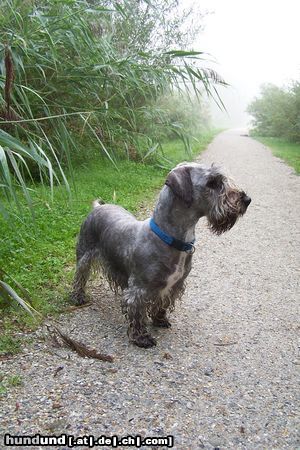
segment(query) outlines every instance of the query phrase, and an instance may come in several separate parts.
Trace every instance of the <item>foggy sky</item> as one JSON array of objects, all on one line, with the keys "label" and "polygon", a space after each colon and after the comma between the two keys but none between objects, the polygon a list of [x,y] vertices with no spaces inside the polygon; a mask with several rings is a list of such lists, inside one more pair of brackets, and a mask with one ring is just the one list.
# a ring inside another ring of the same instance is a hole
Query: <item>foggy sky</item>
[{"label": "foggy sky", "polygon": [[289,83],[291,79],[300,79],[300,0],[196,0],[196,4],[200,9],[215,12],[205,17],[205,29],[194,44],[194,48],[212,54],[219,63],[215,65],[210,64],[233,86],[224,90],[220,88],[220,93],[227,109],[228,114],[213,108],[213,113],[215,125],[224,126],[243,126],[249,123],[250,118],[244,111],[253,97],[259,93],[259,86],[263,83],[270,82],[281,86]]}]

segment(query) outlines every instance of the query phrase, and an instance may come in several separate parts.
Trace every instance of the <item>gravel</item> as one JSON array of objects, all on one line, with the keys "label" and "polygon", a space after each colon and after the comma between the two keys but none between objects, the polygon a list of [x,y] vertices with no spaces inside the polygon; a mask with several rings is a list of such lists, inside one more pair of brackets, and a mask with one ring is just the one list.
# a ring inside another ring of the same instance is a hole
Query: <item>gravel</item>
[{"label": "gravel", "polygon": [[239,129],[221,133],[201,156],[201,161],[223,164],[253,199],[246,216],[230,231],[219,238],[209,233],[204,220],[200,221],[197,232],[197,248],[185,295],[171,317],[172,329],[153,330],[158,342],[157,348],[145,350],[129,344],[126,335],[126,323],[120,312],[119,303],[105,284],[94,281],[90,287],[94,302],[89,306],[61,316],[58,321],[63,330],[91,347],[114,356],[114,363],[82,358],[68,349],[57,348],[49,341],[44,327],[29,335],[24,335],[25,348],[23,353],[1,362],[1,373],[7,376],[20,374],[23,385],[9,388],[9,393],[1,398],[0,427],[1,435],[62,434],[75,435],[162,436],[173,435],[175,449],[295,449],[300,446],[297,434],[299,427],[299,390],[297,386],[300,360],[297,343],[299,328],[299,232],[300,180],[287,165],[272,155],[269,149],[246,136]]}]

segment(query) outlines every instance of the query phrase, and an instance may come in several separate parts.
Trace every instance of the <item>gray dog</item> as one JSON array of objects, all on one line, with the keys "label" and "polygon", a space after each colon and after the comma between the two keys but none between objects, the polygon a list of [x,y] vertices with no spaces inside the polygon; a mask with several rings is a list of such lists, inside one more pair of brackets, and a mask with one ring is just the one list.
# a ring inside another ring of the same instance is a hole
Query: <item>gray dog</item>
[{"label": "gray dog", "polygon": [[92,267],[100,265],[113,290],[121,289],[123,293],[122,308],[129,321],[128,333],[130,340],[140,347],[152,347],[157,343],[147,330],[147,314],[155,326],[164,327],[171,327],[166,312],[174,308],[175,300],[182,296],[185,286],[185,280],[191,269],[192,255],[194,251],[195,227],[201,217],[206,216],[212,233],[220,234],[232,228],[238,218],[244,214],[251,200],[243,191],[216,166],[206,166],[195,163],[182,163],[175,167],[168,175],[164,186],[161,191],[151,219],[139,221],[130,213],[119,206],[94,202],[94,208],[82,225],[77,246],[77,268],[74,281],[72,297],[76,304],[82,304],[86,301],[85,288]]}]

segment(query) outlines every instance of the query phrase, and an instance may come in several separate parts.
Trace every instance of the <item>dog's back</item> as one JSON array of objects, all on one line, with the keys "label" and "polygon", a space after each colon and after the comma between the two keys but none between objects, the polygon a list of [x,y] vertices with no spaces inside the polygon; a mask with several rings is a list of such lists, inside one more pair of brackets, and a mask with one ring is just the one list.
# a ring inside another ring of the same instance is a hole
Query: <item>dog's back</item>
[{"label": "dog's back", "polygon": [[81,227],[77,245],[77,262],[86,254],[91,254],[92,260],[98,260],[101,264],[101,261],[108,272],[114,273],[118,279],[122,278],[121,286],[128,281],[128,270],[131,254],[127,249],[132,248],[136,240],[136,236],[142,224],[130,212],[119,206],[111,204],[100,204],[97,200],[93,204],[93,209],[84,222]]}]

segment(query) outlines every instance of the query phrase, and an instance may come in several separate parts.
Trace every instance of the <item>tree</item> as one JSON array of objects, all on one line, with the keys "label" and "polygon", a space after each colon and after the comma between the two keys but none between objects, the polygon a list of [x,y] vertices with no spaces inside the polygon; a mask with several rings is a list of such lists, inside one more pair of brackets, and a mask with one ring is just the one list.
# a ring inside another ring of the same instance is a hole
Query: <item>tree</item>
[{"label": "tree", "polygon": [[260,97],[254,99],[252,103],[247,107],[247,112],[254,117],[253,124],[257,133],[263,136],[267,136],[280,137],[292,141],[300,141],[300,82],[293,82],[288,88],[281,88],[271,84],[266,84],[261,87]]}]

